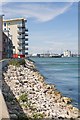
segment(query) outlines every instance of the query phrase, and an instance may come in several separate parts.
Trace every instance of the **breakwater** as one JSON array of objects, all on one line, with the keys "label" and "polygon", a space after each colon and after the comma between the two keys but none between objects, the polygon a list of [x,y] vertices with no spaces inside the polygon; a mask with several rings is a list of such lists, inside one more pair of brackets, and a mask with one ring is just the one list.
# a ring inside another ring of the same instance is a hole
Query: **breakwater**
[{"label": "breakwater", "polygon": [[45,78],[37,71],[35,66],[33,62],[29,60],[25,60],[25,63],[22,65],[18,64],[14,62],[9,64],[8,66],[4,68],[3,75],[4,78],[3,83],[3,94],[7,104],[9,110],[10,116],[11,118],[16,119],[20,119],[20,117],[24,117],[24,116],[31,119],[31,118],[35,119],[36,118],[46,118],[53,119],[51,118],[58,119],[66,119],[73,118],[75,119],[79,117],[79,112],[77,108],[73,107],[70,103],[71,103],[71,99],[67,97],[62,96],[60,92],[56,89],[55,85],[51,85],[46,83],[45,80]]},{"label": "breakwater", "polygon": [[78,58],[76,57],[71,57],[69,58],[32,58],[30,59],[34,60],[38,70],[47,78],[45,79],[47,83],[51,84],[55,84],[57,88],[63,95],[64,96],[70,97],[72,100],[73,107],[74,106],[78,108],[79,108],[79,106],[80,102],[78,98],[79,98],[79,86],[78,88],[79,81],[78,66],[79,68],[78,63],[79,65],[78,60]]}]

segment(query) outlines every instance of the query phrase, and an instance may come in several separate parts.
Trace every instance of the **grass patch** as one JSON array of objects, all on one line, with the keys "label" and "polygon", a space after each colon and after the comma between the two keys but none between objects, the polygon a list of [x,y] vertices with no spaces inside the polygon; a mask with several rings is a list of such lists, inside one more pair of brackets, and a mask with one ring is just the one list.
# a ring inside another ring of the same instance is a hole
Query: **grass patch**
[{"label": "grass patch", "polygon": [[20,96],[19,97],[19,101],[26,102],[28,102],[28,97],[26,93],[25,93]]},{"label": "grass patch", "polygon": [[25,115],[19,115],[18,118],[18,120],[31,120]]},{"label": "grass patch", "polygon": [[43,114],[39,113],[34,113],[33,115],[33,119],[41,119],[45,116]]},{"label": "grass patch", "polygon": [[19,67],[20,65],[24,65],[24,67],[26,63],[24,59],[19,59],[21,60],[16,59],[12,59],[11,61],[10,59],[9,65],[13,65]]}]

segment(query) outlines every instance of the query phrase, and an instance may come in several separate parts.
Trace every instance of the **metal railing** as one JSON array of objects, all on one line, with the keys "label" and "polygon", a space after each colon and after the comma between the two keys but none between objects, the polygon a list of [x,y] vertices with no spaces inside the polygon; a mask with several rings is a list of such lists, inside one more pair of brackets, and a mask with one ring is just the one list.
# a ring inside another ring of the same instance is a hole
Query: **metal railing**
[{"label": "metal railing", "polygon": [[25,34],[21,34],[23,35],[18,35],[17,38],[20,39],[24,39],[25,38]]},{"label": "metal railing", "polygon": [[25,29],[25,25],[23,24],[18,24],[17,27],[20,28],[24,27]]}]

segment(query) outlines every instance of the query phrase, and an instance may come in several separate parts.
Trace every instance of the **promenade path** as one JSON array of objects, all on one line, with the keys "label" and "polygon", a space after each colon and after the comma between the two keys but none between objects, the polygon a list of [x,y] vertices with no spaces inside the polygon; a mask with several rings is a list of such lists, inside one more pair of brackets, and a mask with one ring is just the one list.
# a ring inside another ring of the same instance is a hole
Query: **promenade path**
[{"label": "promenade path", "polygon": [[1,90],[0,91],[0,120],[10,120],[10,119],[7,107],[3,96]]},{"label": "promenade path", "polygon": [[8,110],[6,104],[6,103],[2,94],[2,87],[1,89],[2,83],[2,68],[7,64],[8,60],[4,60],[0,61],[0,120],[10,120]]}]

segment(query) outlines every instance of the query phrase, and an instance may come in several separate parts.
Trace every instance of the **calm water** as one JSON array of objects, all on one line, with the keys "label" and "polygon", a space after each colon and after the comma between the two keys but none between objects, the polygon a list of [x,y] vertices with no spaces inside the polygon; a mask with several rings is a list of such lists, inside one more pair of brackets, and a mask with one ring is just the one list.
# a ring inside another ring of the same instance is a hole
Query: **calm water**
[{"label": "calm water", "polygon": [[46,78],[46,82],[48,83],[55,84],[58,90],[65,96],[72,98],[73,100],[72,104],[77,107],[78,107],[78,58],[30,58],[36,62],[35,65],[36,63],[37,68]]}]

